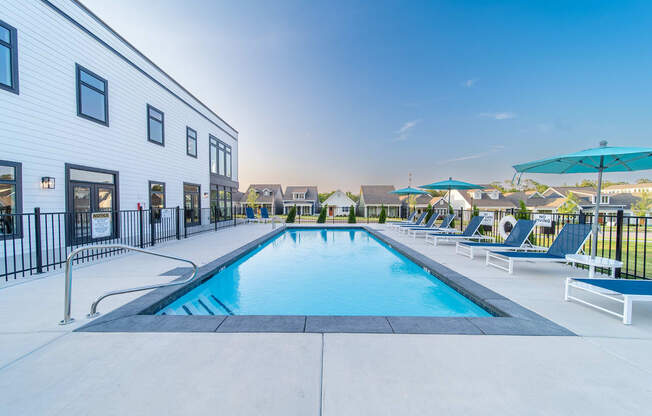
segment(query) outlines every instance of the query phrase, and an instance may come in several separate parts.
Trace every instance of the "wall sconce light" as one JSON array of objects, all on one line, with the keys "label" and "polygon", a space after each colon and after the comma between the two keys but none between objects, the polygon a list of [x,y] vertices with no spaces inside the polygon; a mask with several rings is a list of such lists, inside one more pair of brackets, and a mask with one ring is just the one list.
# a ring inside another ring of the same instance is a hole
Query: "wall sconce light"
[{"label": "wall sconce light", "polygon": [[208,198],[209,195],[208,192],[204,192],[203,194],[203,198]]},{"label": "wall sconce light", "polygon": [[42,177],[41,180],[41,188],[44,189],[55,189],[55,178],[53,177]]}]

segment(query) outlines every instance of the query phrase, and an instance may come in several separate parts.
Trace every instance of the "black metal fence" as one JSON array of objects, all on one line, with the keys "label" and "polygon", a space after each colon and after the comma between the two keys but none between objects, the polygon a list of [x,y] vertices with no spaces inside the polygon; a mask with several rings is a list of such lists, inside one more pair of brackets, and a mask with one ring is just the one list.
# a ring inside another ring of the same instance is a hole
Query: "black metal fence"
[{"label": "black metal fence", "polygon": [[[615,272],[617,277],[632,278],[652,278],[652,245],[650,241],[652,237],[652,217],[642,216],[626,216],[621,209],[616,213],[599,214],[599,229],[597,251],[598,256],[623,261],[623,267]],[[550,227],[536,226],[530,238],[532,244],[548,248],[566,223],[593,223],[593,214],[562,214],[554,213],[550,215],[551,223]],[[493,237],[499,242],[503,241],[500,231],[500,224],[504,217],[511,215],[517,217],[517,210],[508,210],[504,211],[494,211],[493,226],[482,226],[483,233]],[[472,211],[459,210],[456,214],[456,227],[463,229],[468,222]],[[583,249],[586,254],[591,253],[592,238],[589,238]],[[531,220],[535,214],[528,212],[523,215]]]},{"label": "black metal fence", "polygon": [[63,267],[69,253],[80,246],[97,245],[99,249],[85,252],[76,257],[75,264],[96,260],[121,253],[122,250],[101,248],[101,244],[123,244],[145,248],[170,240],[178,240],[196,234],[235,225],[240,221],[232,217],[224,217],[216,208],[206,208],[199,210],[186,210],[180,207],[170,208],[92,212],[63,212],[45,213],[36,208],[34,212],[18,214],[0,214],[0,279],[9,280],[49,271]]}]

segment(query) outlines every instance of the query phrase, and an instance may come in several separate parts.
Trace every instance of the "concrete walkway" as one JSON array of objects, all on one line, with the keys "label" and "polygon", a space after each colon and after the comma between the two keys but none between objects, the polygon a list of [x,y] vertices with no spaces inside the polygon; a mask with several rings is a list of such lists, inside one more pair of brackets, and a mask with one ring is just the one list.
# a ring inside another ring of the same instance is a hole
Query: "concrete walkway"
[{"label": "concrete walkway", "polygon": [[[73,315],[79,322],[63,328],[57,324],[63,312],[63,275],[59,273],[0,288],[0,415],[135,415],[168,414],[298,415],[493,414],[520,415],[652,415],[652,304],[635,305],[633,326],[623,326],[617,318],[562,300],[564,276],[586,273],[563,265],[518,264],[514,275],[485,267],[482,259],[471,260],[455,255],[453,246],[428,247],[424,243],[389,233],[392,237],[581,335],[577,337],[531,337],[448,335],[345,334],[75,333],[70,332],[83,323],[91,301],[106,290],[174,279],[157,275],[180,265],[136,253],[74,269]],[[202,265],[271,230],[270,224],[241,226],[155,247],[157,251],[189,258]],[[106,313],[141,294],[110,298],[99,306]]]}]

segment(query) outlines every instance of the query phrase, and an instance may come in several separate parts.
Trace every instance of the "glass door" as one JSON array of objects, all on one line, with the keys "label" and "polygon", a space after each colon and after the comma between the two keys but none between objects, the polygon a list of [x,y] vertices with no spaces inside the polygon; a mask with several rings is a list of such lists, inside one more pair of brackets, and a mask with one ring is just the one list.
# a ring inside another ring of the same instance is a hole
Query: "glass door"
[{"label": "glass door", "polygon": [[[73,219],[73,228],[72,233],[73,244],[77,244],[102,239],[115,238],[115,225],[113,216],[115,209],[115,190],[114,185],[75,182],[71,182],[71,203]],[[99,216],[95,213],[107,212],[108,215]]]},{"label": "glass door", "polygon": [[189,226],[194,225],[200,224],[200,189],[199,185],[194,185],[184,184],[184,212],[185,224]]}]

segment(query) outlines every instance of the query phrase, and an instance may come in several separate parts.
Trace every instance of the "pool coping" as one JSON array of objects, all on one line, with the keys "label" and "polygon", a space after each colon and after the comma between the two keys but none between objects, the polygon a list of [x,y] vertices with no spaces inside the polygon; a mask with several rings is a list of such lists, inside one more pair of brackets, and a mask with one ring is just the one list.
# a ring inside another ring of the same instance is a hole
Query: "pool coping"
[{"label": "pool coping", "polygon": [[[162,308],[201,284],[216,273],[289,228],[314,228],[303,225],[290,226],[284,225],[200,267],[197,279],[184,285],[156,289],[78,328],[75,332],[206,332],[237,333],[241,332],[308,333],[373,333],[428,334],[501,335],[553,336],[575,336],[573,332],[524,307],[393,239],[381,231],[366,225],[351,224],[333,226],[319,224],[319,228],[355,228],[364,230],[420,266],[425,270],[492,314],[492,317],[406,317],[384,316],[241,315],[211,316],[152,315]],[[187,274],[178,279],[187,279]]]}]

